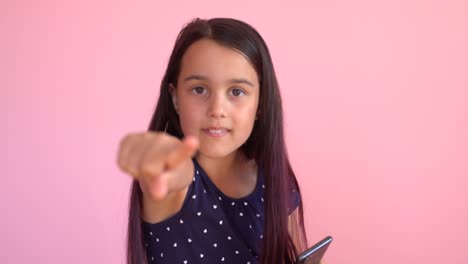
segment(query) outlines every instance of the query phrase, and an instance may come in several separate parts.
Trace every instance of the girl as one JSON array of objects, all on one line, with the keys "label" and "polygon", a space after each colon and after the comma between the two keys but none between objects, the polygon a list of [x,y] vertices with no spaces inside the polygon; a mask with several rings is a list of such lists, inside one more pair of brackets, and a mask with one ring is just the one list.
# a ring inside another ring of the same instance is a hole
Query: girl
[{"label": "girl", "polygon": [[281,263],[294,263],[297,255],[307,246],[303,217],[303,208],[299,186],[287,155],[283,129],[282,103],[271,57],[264,41],[257,31],[247,24],[233,19],[218,18],[207,20],[197,19],[185,26],[178,36],[163,79],[158,102],[147,132],[130,134],[121,141],[118,158],[119,167],[134,177],[131,194],[128,232],[127,263],[260,263],[264,264]]}]

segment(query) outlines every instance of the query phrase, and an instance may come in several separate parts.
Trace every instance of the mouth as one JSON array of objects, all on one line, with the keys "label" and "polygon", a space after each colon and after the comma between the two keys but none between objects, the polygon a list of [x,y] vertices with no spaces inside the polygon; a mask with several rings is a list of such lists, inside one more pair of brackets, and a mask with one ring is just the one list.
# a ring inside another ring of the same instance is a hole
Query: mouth
[{"label": "mouth", "polygon": [[202,129],[203,132],[209,136],[214,137],[222,137],[228,134],[231,130],[227,129],[228,128],[218,127],[208,127],[210,128]]}]

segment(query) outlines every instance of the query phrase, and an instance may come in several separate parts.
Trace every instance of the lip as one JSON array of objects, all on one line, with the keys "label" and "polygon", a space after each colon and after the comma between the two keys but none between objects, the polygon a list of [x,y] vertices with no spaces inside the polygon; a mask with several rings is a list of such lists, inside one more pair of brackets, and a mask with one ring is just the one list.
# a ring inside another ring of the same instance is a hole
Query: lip
[{"label": "lip", "polygon": [[201,130],[205,133],[205,134],[211,137],[213,137],[217,138],[222,137],[228,134],[231,130],[228,129],[223,127],[208,127]]}]

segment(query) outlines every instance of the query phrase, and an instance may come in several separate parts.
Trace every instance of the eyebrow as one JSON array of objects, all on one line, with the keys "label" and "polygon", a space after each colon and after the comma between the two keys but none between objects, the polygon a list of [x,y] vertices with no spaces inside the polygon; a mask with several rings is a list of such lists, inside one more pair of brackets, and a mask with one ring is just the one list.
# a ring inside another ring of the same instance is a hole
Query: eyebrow
[{"label": "eyebrow", "polygon": [[[248,85],[252,87],[254,87],[254,84],[248,80],[244,78],[234,78],[228,80],[228,83],[243,83]],[[209,78],[201,75],[191,75],[185,78],[184,77],[184,82],[186,82],[192,80],[196,80],[209,81]]]}]

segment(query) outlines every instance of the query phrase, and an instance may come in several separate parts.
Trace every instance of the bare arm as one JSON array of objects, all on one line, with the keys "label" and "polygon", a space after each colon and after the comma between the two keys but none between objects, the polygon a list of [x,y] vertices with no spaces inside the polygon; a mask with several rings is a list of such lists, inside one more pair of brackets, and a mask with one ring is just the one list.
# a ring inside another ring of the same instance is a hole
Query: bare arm
[{"label": "bare arm", "polygon": [[[302,244],[300,236],[299,231],[294,225],[294,217],[297,217],[298,211],[298,209],[296,209],[289,215],[288,220],[288,229],[289,233],[295,244],[298,249],[301,249],[301,246]],[[320,262],[320,264],[326,264],[326,262],[322,259]]]},{"label": "bare arm", "polygon": [[301,245],[300,234],[299,234],[297,229],[294,225],[294,217],[296,217],[298,212],[298,209],[295,209],[288,217],[288,230],[291,237],[297,249],[301,250],[303,246]]},{"label": "bare arm", "polygon": [[143,204],[142,220],[152,223],[159,222],[178,212],[181,208],[189,186],[192,181],[194,166],[191,160],[198,146],[198,141],[194,138],[186,138],[182,140],[161,132],[145,132],[141,133],[132,133],[122,139],[118,153],[118,165],[125,172],[131,175],[134,179],[138,181],[142,192]]}]

